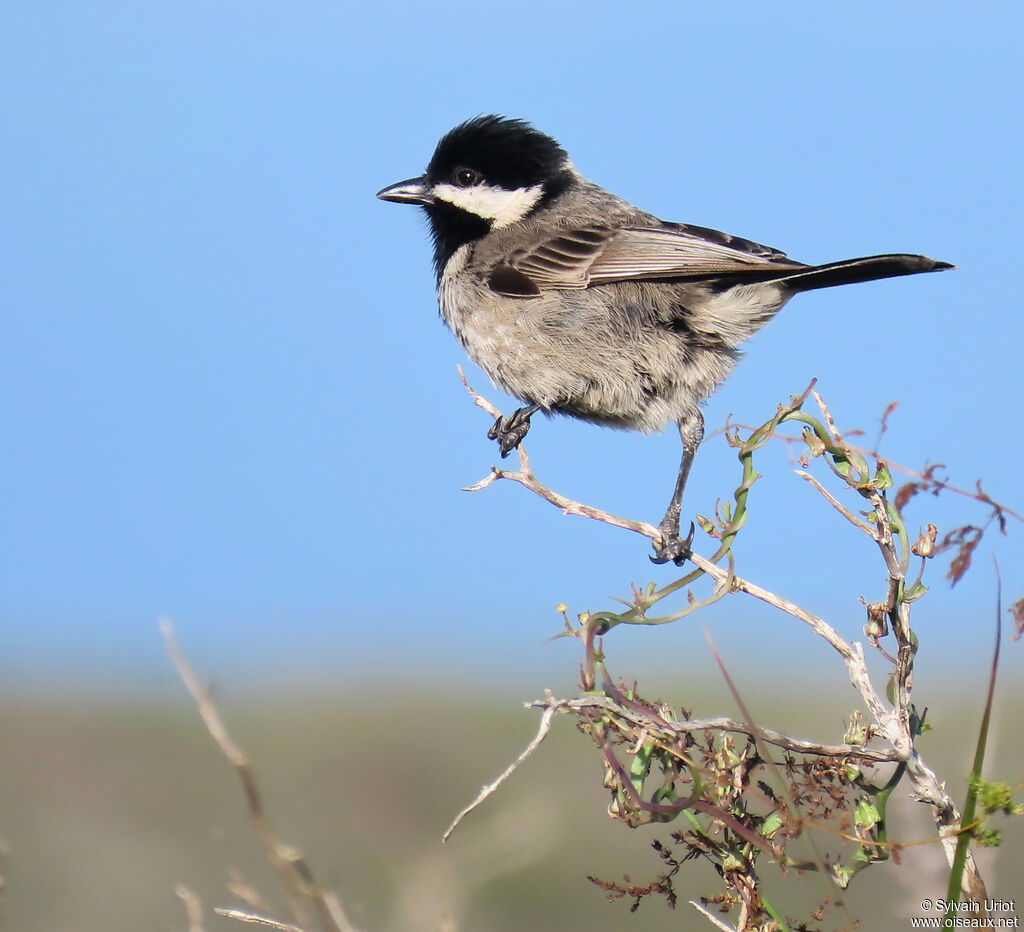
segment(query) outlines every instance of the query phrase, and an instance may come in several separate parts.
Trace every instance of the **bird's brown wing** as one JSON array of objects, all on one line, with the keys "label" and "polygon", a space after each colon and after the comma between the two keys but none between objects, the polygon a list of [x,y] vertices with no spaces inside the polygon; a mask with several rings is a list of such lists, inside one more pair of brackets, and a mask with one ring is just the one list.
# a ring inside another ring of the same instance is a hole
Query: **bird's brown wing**
[{"label": "bird's brown wing", "polygon": [[528,295],[544,288],[585,288],[593,284],[638,280],[663,280],[696,279],[749,273],[784,272],[807,268],[804,264],[792,260],[779,250],[706,228],[683,224],[665,223],[659,226],[618,228],[596,224],[562,231],[528,250],[515,254],[492,274],[492,288],[510,294]]}]

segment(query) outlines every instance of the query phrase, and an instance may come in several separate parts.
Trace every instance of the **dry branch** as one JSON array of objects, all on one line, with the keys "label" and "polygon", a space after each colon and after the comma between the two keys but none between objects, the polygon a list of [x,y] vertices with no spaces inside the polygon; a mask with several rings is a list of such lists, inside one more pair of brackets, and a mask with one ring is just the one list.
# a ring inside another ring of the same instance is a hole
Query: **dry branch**
[{"label": "dry branch", "polygon": [[184,902],[189,923],[188,932],[204,932],[201,900],[190,888],[180,883],[175,889],[175,894]]},{"label": "dry branch", "polygon": [[[861,759],[902,763],[916,798],[930,806],[948,861],[952,866],[961,819],[954,801],[915,748],[915,718],[911,704],[912,662],[916,644],[910,625],[910,598],[906,597],[908,568],[912,549],[897,511],[883,493],[890,483],[886,465],[876,456],[877,472],[871,477],[864,454],[845,441],[820,395],[813,393],[826,426],[799,411],[806,392],[769,424],[755,430],[745,450],[749,454],[762,441],[766,429],[773,431],[784,417],[792,416],[812,426],[815,435],[812,456],[828,450],[831,470],[864,497],[871,507],[866,522],[843,504],[808,472],[800,472],[844,518],[875,540],[889,575],[888,595],[879,610],[887,614],[898,646],[893,666],[893,704],[882,698],[870,679],[861,643],[849,642],[820,617],[785,598],[695,553],[689,560],[717,583],[716,598],[728,591],[743,591],[809,626],[814,633],[830,644],[843,660],[851,683],[856,687],[874,720],[871,732],[890,746],[882,750],[848,746],[828,746],[802,741],[758,727],[722,719],[708,721],[707,727],[739,732],[789,750],[826,755],[859,754]],[[658,540],[659,530],[650,524],[621,517],[568,498],[541,483],[534,474],[524,447],[519,445],[519,470],[508,471],[492,466],[490,474],[468,489],[480,490],[503,478],[515,481],[568,514],[584,516]],[[550,699],[530,704],[544,709],[545,730],[554,712],[583,712],[599,708],[604,715],[624,716],[624,708],[608,697],[590,696],[574,700]],[[974,902],[984,899],[985,889],[972,856],[968,853],[962,889]],[[693,723],[637,721],[634,732],[646,741],[652,728],[659,728],[670,737],[687,731]],[[469,385],[460,367],[459,374],[474,403],[496,418],[501,412]],[[604,616],[643,624],[645,603],[634,586],[635,606],[626,616]],[[1018,514],[992,501],[979,487],[977,495],[951,488],[993,507],[997,516]],[[747,461],[744,484],[737,492],[744,502],[752,471]],[[591,653],[592,634],[585,634],[588,623],[581,615],[581,632]],[[679,583],[666,586],[646,602],[676,591]],[[715,560],[729,550],[724,543]],[[628,794],[632,791],[627,781],[621,788]],[[684,586],[694,574],[679,582]]]},{"label": "dry branch", "polygon": [[552,700],[552,706],[546,708],[542,716],[537,733],[530,743],[496,780],[484,785],[476,798],[467,806],[459,812],[442,837],[442,842],[446,842],[457,827],[466,816],[475,809],[487,798],[494,793],[507,778],[529,757],[533,754],[549,733],[554,715],[559,711],[557,700]]},{"label": "dry branch", "polygon": [[[199,712],[208,731],[238,775],[246,800],[249,820],[262,842],[268,858],[286,892],[292,913],[299,926],[309,926],[315,913],[322,929],[332,932],[357,932],[347,919],[337,897],[317,882],[303,856],[297,849],[282,842],[267,817],[249,758],[231,737],[209,692],[202,686],[176,641],[173,624],[165,619],[160,623],[166,650],[186,688],[195,701]],[[268,924],[276,921],[259,917],[245,921],[259,921]],[[283,923],[280,928],[298,928]]]},{"label": "dry branch", "polygon": [[543,709],[547,713],[557,714],[591,712],[614,715],[630,722],[643,737],[671,743],[685,735],[711,730],[747,735],[783,749],[797,753],[857,760],[877,764],[898,762],[899,758],[895,751],[870,748],[850,744],[829,745],[791,737],[771,729],[723,717],[712,717],[677,721],[657,718],[640,708],[628,707],[605,695],[594,694],[568,699],[550,697],[525,703],[525,707]]},{"label": "dry branch", "polygon": [[214,912],[219,915],[246,923],[254,924],[279,930],[283,932],[307,932],[307,930],[293,924],[283,922],[267,917],[238,910],[223,908],[215,908]]}]

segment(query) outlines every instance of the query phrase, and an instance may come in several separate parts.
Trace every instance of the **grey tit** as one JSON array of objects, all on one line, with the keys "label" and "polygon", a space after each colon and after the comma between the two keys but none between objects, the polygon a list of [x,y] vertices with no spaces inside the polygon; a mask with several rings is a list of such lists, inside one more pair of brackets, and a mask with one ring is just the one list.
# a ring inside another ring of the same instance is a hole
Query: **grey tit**
[{"label": "grey tit", "polygon": [[467,352],[496,385],[524,402],[513,414],[498,419],[488,433],[505,457],[524,439],[535,412],[564,414],[608,426],[653,432],[675,421],[682,439],[682,456],[672,497],[660,525],[653,562],[682,564],[689,555],[694,525],[685,539],[679,537],[683,489],[705,427],[700,406],[736,365],[742,342],[768,322],[793,295],[802,291],[951,268],[951,264],[918,255],[888,254],[814,265],[799,263],[776,249],[704,227],[663,221],[582,177],[557,142],[523,121],[490,114],[469,120],[449,131],[439,142],[424,175],[381,189],[379,199],[422,206],[429,219],[440,312]]}]

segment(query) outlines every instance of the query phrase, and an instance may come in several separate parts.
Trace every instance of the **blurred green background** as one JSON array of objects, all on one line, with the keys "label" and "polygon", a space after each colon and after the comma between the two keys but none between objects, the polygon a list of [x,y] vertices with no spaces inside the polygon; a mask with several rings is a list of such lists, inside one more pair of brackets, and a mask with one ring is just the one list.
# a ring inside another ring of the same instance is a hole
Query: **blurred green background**
[{"label": "blurred green background", "polygon": [[[681,903],[674,912],[653,896],[632,917],[625,902],[608,903],[586,875],[648,882],[661,871],[649,842],[669,837],[669,825],[630,830],[608,820],[600,760],[590,740],[561,718],[540,750],[442,846],[439,837],[454,815],[511,761],[534,735],[539,714],[521,709],[518,697],[462,684],[414,688],[406,681],[319,691],[295,687],[257,694],[234,677],[215,686],[219,706],[235,738],[250,755],[270,818],[282,839],[303,851],[320,881],[338,892],[355,926],[363,930],[561,930],[702,928],[685,898],[717,889],[711,866],[690,861],[676,881]],[[174,886],[185,883],[209,906],[243,906],[224,886],[232,866],[277,906],[285,902],[247,819],[237,776],[210,739],[183,687],[179,694],[83,700],[81,696],[6,696],[0,723],[5,763],[0,772],[0,836],[8,847],[3,928],[13,930],[187,929]],[[732,671],[763,724],[824,740],[838,740],[854,694],[837,662],[832,684],[794,658],[771,672]],[[922,669],[916,696],[936,726],[920,747],[961,799],[980,711],[984,671],[941,675]],[[946,869],[937,845],[905,849],[900,864],[880,864],[857,877],[846,898],[865,929],[904,929],[922,896],[942,896]],[[1000,692],[987,771],[1013,781],[1024,767],[1018,734],[1022,689],[1015,683]],[[693,707],[695,715],[729,713],[735,705],[719,679],[663,676],[639,683],[643,692]],[[1022,893],[1024,827],[1002,818],[1008,836],[1002,849],[980,852],[991,894],[1011,898]],[[797,915],[805,915],[830,892],[814,875],[784,879],[766,867],[766,890]],[[890,805],[892,839],[917,840],[932,835],[927,812],[898,791]],[[207,929],[245,928],[207,914]],[[216,667],[216,658],[192,657],[197,669]]]}]

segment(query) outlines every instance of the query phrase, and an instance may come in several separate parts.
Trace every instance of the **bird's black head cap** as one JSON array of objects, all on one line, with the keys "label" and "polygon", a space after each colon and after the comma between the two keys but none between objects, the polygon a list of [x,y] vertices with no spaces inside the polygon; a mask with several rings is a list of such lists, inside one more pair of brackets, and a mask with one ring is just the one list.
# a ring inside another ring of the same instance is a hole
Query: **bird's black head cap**
[{"label": "bird's black head cap", "polygon": [[428,166],[426,176],[433,183],[447,181],[457,169],[466,168],[479,172],[488,184],[511,190],[544,185],[546,197],[553,197],[568,184],[571,176],[568,170],[568,156],[556,141],[524,121],[491,114],[473,118],[455,127],[441,139]]}]

